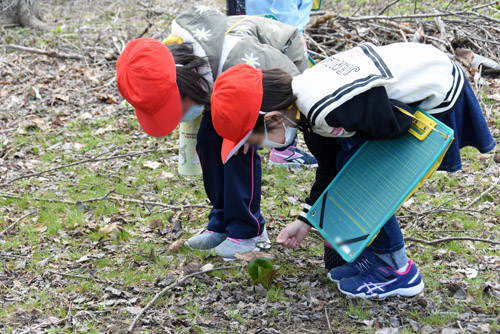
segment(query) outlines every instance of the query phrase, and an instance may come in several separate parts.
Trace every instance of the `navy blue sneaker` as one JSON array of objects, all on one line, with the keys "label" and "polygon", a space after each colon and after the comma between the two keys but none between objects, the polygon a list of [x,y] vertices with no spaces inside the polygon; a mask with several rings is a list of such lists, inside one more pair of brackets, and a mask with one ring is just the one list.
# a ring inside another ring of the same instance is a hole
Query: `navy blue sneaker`
[{"label": "navy blue sneaker", "polygon": [[424,288],[424,283],[414,262],[409,259],[407,271],[399,273],[378,260],[369,270],[353,277],[345,278],[339,281],[338,287],[341,292],[352,297],[359,297],[363,299],[377,297],[382,298],[390,296],[397,295],[409,297],[414,296],[422,292]]},{"label": "navy blue sneaker", "polygon": [[365,249],[358,257],[355,261],[351,263],[347,263],[341,266],[334,268],[328,273],[327,278],[331,281],[338,282],[342,279],[359,275],[361,273],[370,269],[375,262],[375,255],[369,249]]}]

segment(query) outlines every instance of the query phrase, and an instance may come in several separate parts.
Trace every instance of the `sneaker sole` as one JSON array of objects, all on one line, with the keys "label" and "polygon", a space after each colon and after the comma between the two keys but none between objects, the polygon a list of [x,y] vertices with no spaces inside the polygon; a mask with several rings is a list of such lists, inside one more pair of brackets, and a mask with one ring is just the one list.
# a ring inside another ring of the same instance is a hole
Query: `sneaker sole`
[{"label": "sneaker sole", "polygon": [[328,280],[330,280],[330,281],[335,283],[339,283],[339,280],[334,279],[330,274],[329,272],[327,275]]},{"label": "sneaker sole", "polygon": [[422,280],[419,284],[410,288],[400,288],[386,293],[380,294],[376,294],[366,295],[364,292],[360,294],[353,294],[349,292],[345,291],[340,288],[340,284],[338,282],[338,289],[344,294],[351,298],[359,298],[366,299],[377,298],[382,299],[388,297],[397,295],[405,297],[413,297],[419,294],[423,291],[425,286]]},{"label": "sneaker sole", "polygon": [[[232,261],[236,259],[235,257],[231,258],[226,258],[222,257],[223,260],[227,262],[230,261]],[[255,248],[251,251],[250,252],[258,251],[262,251],[257,247]],[[263,241],[269,242],[269,239],[266,240],[268,241],[264,240]]]},{"label": "sneaker sole", "polygon": [[204,251],[208,251],[213,250],[216,246],[217,248],[217,245],[211,248],[197,248],[190,245],[187,242],[183,244],[189,248],[189,249],[193,250]]},{"label": "sneaker sole", "polygon": [[283,167],[299,167],[314,168],[318,167],[318,164],[310,164],[292,163],[289,162],[285,163],[280,163],[269,161],[269,164]]}]

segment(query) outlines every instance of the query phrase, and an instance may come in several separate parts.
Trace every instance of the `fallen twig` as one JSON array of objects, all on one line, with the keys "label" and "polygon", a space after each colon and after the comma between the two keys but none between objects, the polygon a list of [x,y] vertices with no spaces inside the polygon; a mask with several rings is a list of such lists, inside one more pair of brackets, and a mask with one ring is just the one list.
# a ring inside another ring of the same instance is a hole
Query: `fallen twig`
[{"label": "fallen twig", "polygon": [[395,0],[385,6],[378,14],[378,15],[382,15],[385,11],[393,5],[397,3],[398,1],[399,3],[399,0]]},{"label": "fallen twig", "polygon": [[27,47],[13,44],[2,44],[0,47],[12,49],[38,54],[45,55],[51,57],[59,58],[64,59],[70,59],[81,60],[85,58],[81,56],[76,54],[71,54],[59,53],[55,51],[51,50],[44,50],[32,48]]},{"label": "fallen twig", "polygon": [[73,278],[77,278],[81,279],[90,280],[100,283],[107,284],[117,284],[115,283],[106,281],[95,278],[88,276],[73,274],[59,272],[57,271],[47,270],[46,272],[56,275],[68,277]]},{"label": "fallen twig", "polygon": [[3,235],[12,228],[16,225],[21,221],[27,217],[37,212],[38,211],[34,210],[26,214],[18,219],[8,226],[2,231],[1,230],[0,235]]},{"label": "fallen twig", "polygon": [[26,334],[31,333],[36,329],[50,325],[55,326],[53,325],[57,326],[67,321],[71,318],[71,303],[67,314],[65,318],[59,320],[54,322],[53,321],[43,322],[33,327],[27,328],[29,329],[22,331],[24,332],[20,332],[20,334]]},{"label": "fallen twig", "polygon": [[500,177],[495,181],[496,182],[492,185],[477,197],[470,203],[466,206],[466,209],[470,208],[473,205],[482,198],[493,190],[500,182]]},{"label": "fallen twig", "polygon": [[477,188],[486,175],[486,171],[494,162],[494,156],[493,154],[488,165],[485,169],[485,171],[482,175],[481,177],[476,183],[473,188],[469,189],[442,203],[435,208],[435,209],[439,209],[451,202],[454,201],[459,198],[464,196],[473,191]]},{"label": "fallen twig", "polygon": [[332,328],[331,325],[330,320],[328,315],[328,311],[326,305],[324,306],[326,321],[327,319],[327,324],[329,329],[332,334],[334,333]]},{"label": "fallen twig", "polygon": [[462,212],[470,214],[475,213],[477,213],[491,216],[495,216],[497,214],[486,212],[483,210],[466,209],[458,208],[445,208],[439,209],[435,208],[437,209],[430,209],[430,210],[419,213],[416,212],[408,215],[398,216],[396,217],[399,219],[410,218],[414,217],[423,216],[436,213],[455,212]]},{"label": "fallen twig", "polygon": [[2,129],[1,128],[0,133],[5,133],[13,131],[17,129],[18,128],[13,127],[13,128]]},{"label": "fallen twig", "polygon": [[433,240],[428,240],[412,237],[406,237],[404,242],[408,242],[410,241],[422,243],[429,245],[437,245],[444,242],[455,241],[461,241],[459,240],[468,241],[474,241],[488,243],[496,245],[500,245],[500,242],[492,240],[479,238],[469,237],[452,237],[444,238]]},{"label": "fallen twig", "polygon": [[334,17],[333,13],[327,13],[316,19],[316,21],[309,25],[308,28],[315,28],[333,18]]},{"label": "fallen twig", "polygon": [[326,56],[330,56],[330,53],[325,49],[311,37],[307,36],[309,35],[304,35],[308,41],[311,41],[318,49],[319,50]]},{"label": "fallen twig", "polygon": [[[172,205],[159,202],[154,202],[142,200],[132,199],[127,199],[119,197],[113,196],[108,196],[114,191],[112,191],[103,196],[79,201],[75,201],[60,199],[54,199],[35,197],[29,197],[30,200],[50,202],[53,203],[64,203],[68,204],[75,205],[79,202],[83,203],[92,202],[103,200],[112,200],[142,204],[150,206],[157,206],[170,209],[180,209],[197,207],[200,208],[208,208],[207,204],[192,204]],[[18,195],[7,193],[0,193],[0,197],[22,199],[23,197]]]},{"label": "fallen twig", "polygon": [[417,19],[426,18],[431,18],[451,16],[476,16],[495,23],[500,23],[500,19],[495,19],[479,13],[472,11],[459,11],[455,12],[449,12],[427,13],[418,14],[398,15],[388,16],[376,15],[355,17],[349,16],[345,16],[337,13],[333,13],[333,16],[339,19],[358,22],[363,21],[391,20]]},{"label": "fallen twig", "polygon": [[186,280],[190,278],[201,274],[208,273],[214,271],[234,268],[239,266],[223,266],[221,267],[213,268],[196,272],[183,277],[177,280],[163,289],[158,293],[155,296],[136,316],[131,324],[128,329],[128,333],[132,333],[137,323],[145,312],[162,296],[168,291],[179,285],[183,284]]},{"label": "fallen twig", "polygon": [[22,142],[18,144],[7,150],[3,155],[4,156],[1,156],[2,159],[6,159],[6,158],[10,152],[14,151],[13,150],[26,144],[25,142]]},{"label": "fallen twig", "polygon": [[17,177],[7,180],[4,183],[0,184],[0,187],[4,187],[15,181],[28,178],[35,177],[51,172],[61,169],[91,162],[105,161],[127,157],[129,157],[160,151],[168,151],[168,149],[158,149],[149,149],[148,150],[132,152],[125,154],[118,155],[106,157],[95,157],[55,167],[51,168],[38,172],[29,174],[21,175]]}]

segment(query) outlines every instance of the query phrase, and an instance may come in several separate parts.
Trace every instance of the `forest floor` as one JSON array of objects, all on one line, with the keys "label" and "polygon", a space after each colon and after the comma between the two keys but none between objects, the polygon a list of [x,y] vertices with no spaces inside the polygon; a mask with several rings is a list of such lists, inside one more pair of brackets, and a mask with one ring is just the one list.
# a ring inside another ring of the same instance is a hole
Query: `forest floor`
[{"label": "forest floor", "polygon": [[[472,148],[463,148],[463,170],[452,174],[437,172],[398,212],[405,237],[429,240],[463,236],[466,240],[448,240],[437,245],[428,245],[418,241],[407,241],[408,254],[417,264],[426,285],[424,293],[416,297],[366,301],[346,298],[327,280],[322,260],[323,242],[318,233],[311,233],[297,250],[273,248],[270,253],[279,271],[271,288],[254,286],[247,273],[247,258],[225,263],[216,257],[199,252],[171,247],[172,243],[201,231],[206,227],[209,205],[200,177],[186,177],[177,174],[178,152],[178,131],[163,138],[152,138],[142,131],[132,110],[118,93],[115,81],[115,60],[124,43],[141,35],[159,38],[167,36],[170,21],[194,1],[152,1],[153,5],[129,0],[69,1],[51,0],[41,2],[45,20],[52,28],[44,32],[17,27],[0,30],[0,44],[13,44],[77,55],[83,59],[64,59],[0,48],[0,333],[125,333],[135,317],[157,293],[180,277],[196,271],[203,265],[232,267],[198,275],[167,291],[139,318],[136,333],[398,333],[492,333],[500,331],[500,158],[499,149],[485,155]],[[315,170],[285,169],[268,165],[268,150],[263,150],[262,210],[270,237],[274,239],[282,228],[296,216],[314,179]],[[500,138],[500,78],[489,77],[477,88],[490,128],[498,142]],[[322,9],[347,14],[354,12],[347,0],[328,4]],[[414,1],[404,1],[390,9],[390,13],[400,13],[410,9]],[[200,2],[222,8],[226,5],[222,1]],[[357,15],[370,13],[369,0]],[[444,6],[442,1],[429,1],[426,5]],[[495,240],[497,244],[474,241],[478,239]]]}]

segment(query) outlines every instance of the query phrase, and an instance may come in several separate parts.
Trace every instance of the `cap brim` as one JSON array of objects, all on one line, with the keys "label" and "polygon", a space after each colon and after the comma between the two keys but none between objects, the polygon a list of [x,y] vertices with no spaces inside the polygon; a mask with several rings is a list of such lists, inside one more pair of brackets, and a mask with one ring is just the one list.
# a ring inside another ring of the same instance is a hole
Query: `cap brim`
[{"label": "cap brim", "polygon": [[162,137],[172,132],[180,122],[182,115],[182,101],[178,89],[172,89],[170,95],[166,100],[166,102],[160,109],[153,113],[147,113],[136,108],[135,112],[141,127],[147,134],[157,137]]},{"label": "cap brim", "polygon": [[237,142],[232,141],[227,139],[224,139],[222,144],[221,155],[223,163],[223,164],[227,163],[227,162],[245,143],[249,137],[252,133],[251,129],[244,137],[241,141]]}]

